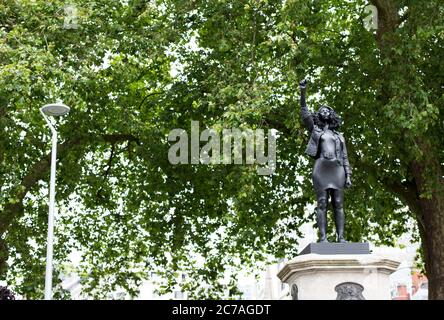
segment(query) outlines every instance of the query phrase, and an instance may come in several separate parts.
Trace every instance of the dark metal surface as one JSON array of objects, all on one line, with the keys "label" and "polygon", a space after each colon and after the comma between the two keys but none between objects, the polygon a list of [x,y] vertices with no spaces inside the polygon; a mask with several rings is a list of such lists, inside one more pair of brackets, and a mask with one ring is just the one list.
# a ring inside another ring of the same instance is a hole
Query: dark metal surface
[{"label": "dark metal surface", "polygon": [[13,292],[6,287],[0,286],[0,300],[15,300],[15,296]]},{"label": "dark metal surface", "polygon": [[296,284],[292,284],[291,289],[291,294],[292,300],[298,300],[298,288]]},{"label": "dark metal surface", "polygon": [[308,254],[312,253],[324,255],[347,254],[370,254],[369,243],[311,243],[301,251],[298,255]]},{"label": "dark metal surface", "polygon": [[344,137],[341,133],[337,131],[341,124],[341,120],[331,107],[325,106],[321,106],[317,112],[313,113],[307,110],[305,94],[307,82],[304,80],[300,82],[301,96],[300,100],[301,106],[301,117],[303,122],[310,134],[310,139],[306,149],[306,153],[313,158],[316,159],[312,174],[314,190],[316,194],[317,200],[316,217],[320,235],[319,242],[328,242],[326,237],[327,231],[327,210],[329,198],[332,204],[335,219],[337,242],[345,243],[344,232],[345,216],[343,208],[343,189],[351,186],[351,169],[349,164],[347,151]]},{"label": "dark metal surface", "polygon": [[349,282],[345,282],[340,284],[335,287],[335,291],[338,293],[337,296],[336,300],[366,300],[364,297],[362,293],[364,289],[365,288],[361,285],[357,283]]}]

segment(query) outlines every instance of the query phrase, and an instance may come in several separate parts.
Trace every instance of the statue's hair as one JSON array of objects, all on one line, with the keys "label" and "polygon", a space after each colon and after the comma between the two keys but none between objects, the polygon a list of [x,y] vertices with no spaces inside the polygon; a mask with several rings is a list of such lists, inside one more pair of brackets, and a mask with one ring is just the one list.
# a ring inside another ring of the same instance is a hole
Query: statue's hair
[{"label": "statue's hair", "polygon": [[336,130],[341,126],[342,122],[342,120],[336,113],[332,108],[325,105],[320,106],[320,107],[317,112],[312,113],[314,124],[320,127],[323,127],[326,123],[320,119],[319,114],[319,110],[323,108],[326,108],[330,110],[330,118],[328,123],[330,129]]}]

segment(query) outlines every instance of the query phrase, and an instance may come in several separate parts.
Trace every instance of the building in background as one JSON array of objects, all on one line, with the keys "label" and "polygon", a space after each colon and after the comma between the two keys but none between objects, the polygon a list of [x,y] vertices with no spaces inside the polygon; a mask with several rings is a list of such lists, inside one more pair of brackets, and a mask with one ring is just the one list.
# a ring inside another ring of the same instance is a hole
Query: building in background
[{"label": "building in background", "polygon": [[397,281],[392,284],[392,296],[393,300],[428,300],[428,281],[425,275],[422,274],[418,271],[414,271],[410,273],[410,277],[406,277],[403,281]]}]

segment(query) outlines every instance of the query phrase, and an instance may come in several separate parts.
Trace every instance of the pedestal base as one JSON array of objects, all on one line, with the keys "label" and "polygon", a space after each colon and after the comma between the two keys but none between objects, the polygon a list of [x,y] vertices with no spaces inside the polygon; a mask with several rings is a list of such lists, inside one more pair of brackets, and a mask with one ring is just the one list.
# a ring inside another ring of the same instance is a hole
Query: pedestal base
[{"label": "pedestal base", "polygon": [[391,300],[389,280],[389,275],[395,271],[399,265],[399,262],[391,259],[373,254],[316,254],[313,253],[301,255],[290,261],[279,271],[278,276],[282,282],[290,284],[289,285],[291,295],[290,299],[299,300]]},{"label": "pedestal base", "polygon": [[369,243],[311,243],[305,247],[299,254],[300,255],[313,253],[326,255],[331,254],[329,255],[336,254],[370,254]]}]

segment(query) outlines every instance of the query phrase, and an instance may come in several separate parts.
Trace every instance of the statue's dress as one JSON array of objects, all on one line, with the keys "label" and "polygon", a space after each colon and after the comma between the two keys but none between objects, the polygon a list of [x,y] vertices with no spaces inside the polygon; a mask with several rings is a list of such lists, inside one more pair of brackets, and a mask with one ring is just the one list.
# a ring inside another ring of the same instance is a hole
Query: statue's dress
[{"label": "statue's dress", "polygon": [[343,190],[345,183],[345,172],[344,168],[337,159],[335,149],[336,145],[335,141],[339,137],[332,131],[327,128],[321,136],[319,142],[319,157],[317,157],[313,170],[312,179],[313,177],[313,185],[316,192],[329,189],[334,189]]}]

